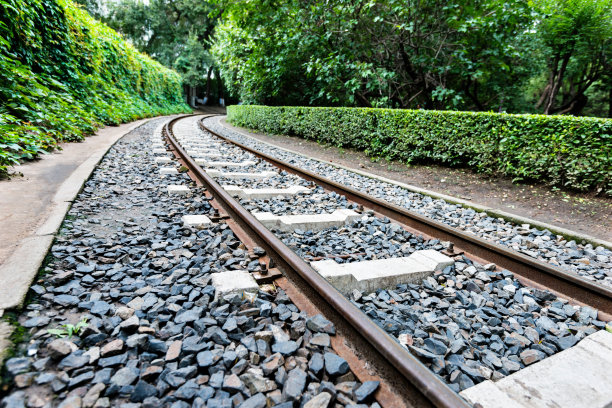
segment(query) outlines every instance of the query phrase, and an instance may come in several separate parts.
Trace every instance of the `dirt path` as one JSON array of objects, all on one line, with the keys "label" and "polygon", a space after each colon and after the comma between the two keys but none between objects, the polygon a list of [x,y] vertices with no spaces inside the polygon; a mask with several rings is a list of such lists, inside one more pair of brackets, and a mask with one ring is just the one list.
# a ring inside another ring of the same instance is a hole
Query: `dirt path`
[{"label": "dirt path", "polygon": [[[510,179],[479,174],[466,169],[453,169],[440,166],[405,165],[399,162],[391,162],[384,160],[373,161],[362,152],[323,145],[296,137],[271,135],[249,132],[250,135],[260,140],[301,153],[305,155],[355,168],[411,185],[468,200],[474,203],[500,209],[511,213],[569,229],[612,242],[612,198],[596,197],[591,194],[582,194],[554,189],[544,185],[532,184],[513,184]],[[245,132],[246,129],[234,127],[223,120],[223,125]]]}]

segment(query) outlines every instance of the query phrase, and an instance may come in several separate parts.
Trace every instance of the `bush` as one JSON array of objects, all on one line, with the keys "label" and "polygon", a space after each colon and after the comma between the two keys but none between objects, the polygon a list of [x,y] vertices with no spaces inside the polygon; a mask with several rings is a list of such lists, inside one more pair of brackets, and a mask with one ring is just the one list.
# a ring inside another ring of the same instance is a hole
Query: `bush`
[{"label": "bush", "polygon": [[0,176],[6,175],[7,167],[51,149],[59,142],[82,140],[84,136],[93,132],[102,124],[117,124],[143,117],[190,111],[183,101],[181,80],[178,74],[140,53],[117,33],[96,20],[69,0],[0,0]]},{"label": "bush", "polygon": [[342,147],[349,147],[365,151],[368,155],[388,158],[409,163],[433,163],[451,166],[469,167],[477,171],[502,174],[518,180],[534,180],[582,191],[594,191],[612,194],[612,120],[586,117],[502,114],[497,113],[349,108],[275,107],[239,105],[228,107],[228,120],[235,125],[270,133],[296,136]]}]

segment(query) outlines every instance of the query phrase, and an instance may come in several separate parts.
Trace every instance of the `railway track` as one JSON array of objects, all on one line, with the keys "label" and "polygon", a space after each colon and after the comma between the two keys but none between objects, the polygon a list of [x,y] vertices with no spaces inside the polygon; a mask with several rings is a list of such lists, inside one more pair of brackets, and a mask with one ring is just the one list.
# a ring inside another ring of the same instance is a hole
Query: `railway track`
[{"label": "railway track", "polygon": [[[259,260],[262,269],[253,273],[260,283],[275,282],[285,290],[299,307],[320,312],[335,324],[342,339],[334,345],[339,353],[350,362],[355,374],[365,379],[380,378],[383,384],[376,398],[384,406],[397,406],[400,402],[407,406],[470,406],[456,393],[458,384],[451,388],[434,373],[436,362],[429,360],[427,366],[421,363],[432,356],[418,355],[421,349],[403,346],[363,312],[366,308],[345,288],[334,287],[308,263],[327,259],[350,263],[364,261],[365,252],[316,254],[306,257],[300,256],[292,249],[287,245],[297,224],[283,229],[279,223],[268,229],[263,224],[272,222],[275,214],[261,215],[273,200],[269,197],[263,201],[244,195],[247,187],[261,189],[267,186],[267,180],[280,172],[281,180],[273,186],[282,192],[290,184],[284,172],[297,176],[290,180],[320,196],[323,201],[331,199],[334,204],[327,204],[326,211],[348,206],[367,221],[387,218],[398,224],[412,238],[417,237],[417,247],[427,249],[430,243],[448,257],[473,265],[493,265],[492,269],[508,271],[508,282],[516,276],[521,285],[539,289],[555,295],[544,295],[544,300],[555,301],[556,295],[573,305],[587,305],[599,311],[597,324],[609,319],[612,312],[612,290],[574,274],[503,247],[363,193],[239,143],[208,128],[200,121],[196,122],[203,134],[175,134],[175,126],[178,122],[195,119],[176,118],[162,129],[172,151],[186,168],[193,179],[206,187],[213,204],[240,238],[251,250],[256,247],[265,248],[266,255]],[[217,155],[224,160],[228,153],[242,162],[216,163],[210,159],[202,161],[187,151],[199,144],[201,148],[207,144],[214,149],[232,148]],[[261,175],[257,181],[235,182],[233,188],[227,188],[237,167],[243,167],[248,170],[235,180],[245,179],[250,170]],[[299,199],[289,198],[285,210],[306,208],[312,218],[321,208],[312,211],[312,203],[302,204]],[[328,237],[322,232],[308,239],[316,241],[318,235],[323,241]],[[242,199],[236,200],[236,188],[242,188]],[[440,281],[445,279],[438,270],[434,276]],[[454,379],[461,378],[465,374],[459,373]],[[200,137],[203,143],[194,143]],[[202,164],[209,167],[205,172]]]},{"label": "railway track", "polygon": [[[339,175],[326,172],[323,178],[294,166],[309,162],[283,163],[223,139],[200,126],[214,118],[194,115],[168,120],[157,118],[135,130],[111,148],[73,203],[52,248],[48,262],[32,287],[24,310],[7,313],[24,335],[4,364],[0,393],[0,406],[53,407],[161,406],[316,407],[531,407],[568,406],[575,408],[610,405],[608,368],[612,363],[612,334],[606,331],[605,291],[593,287],[594,281],[573,290],[570,283],[582,280],[550,267],[473,238],[333,182]],[[610,262],[604,249],[569,245],[570,250],[582,251],[598,263]],[[607,270],[597,271],[594,263],[587,272],[605,285]],[[547,279],[560,279],[555,293],[547,289]],[[567,244],[558,237],[555,246]]]},{"label": "railway track", "polygon": [[215,200],[211,202],[231,219],[231,225],[238,236],[252,248],[257,246],[265,249],[269,257],[267,261],[268,273],[274,276],[284,275],[289,281],[281,283],[281,287],[302,301],[296,303],[307,308],[315,308],[333,322],[348,344],[348,348],[338,347],[345,352],[340,354],[353,364],[353,369],[359,374],[369,371],[363,363],[364,359],[374,370],[376,378],[382,378],[385,391],[378,399],[387,406],[413,406],[468,407],[467,403],[446,386],[421,363],[378,327],[347,299],[266,228],[250,213],[246,210],[213,178],[204,171],[179,143],[174,135],[173,125],[182,119],[178,118],[165,125],[163,132],[175,154],[188,169],[190,176],[205,186]]}]

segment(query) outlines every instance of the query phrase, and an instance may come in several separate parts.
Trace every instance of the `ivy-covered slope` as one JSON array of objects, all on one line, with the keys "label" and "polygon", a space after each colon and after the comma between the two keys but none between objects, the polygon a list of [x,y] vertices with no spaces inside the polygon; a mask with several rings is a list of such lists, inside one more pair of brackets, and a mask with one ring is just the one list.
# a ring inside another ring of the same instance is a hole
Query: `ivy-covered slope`
[{"label": "ivy-covered slope", "polygon": [[93,132],[102,124],[117,124],[143,117],[189,111],[183,102],[181,80],[178,74],[139,52],[114,31],[96,20],[69,0],[0,0],[0,176],[5,175],[9,166],[53,148],[59,141],[76,141]]},{"label": "ivy-covered slope", "polygon": [[523,115],[477,112],[343,108],[282,107],[238,105],[228,107],[228,120],[233,124],[270,133],[292,135],[340,146],[362,150],[371,156],[384,157],[409,163],[435,163],[444,165],[468,167],[477,171],[502,174],[518,180],[532,180],[582,191],[602,192],[612,196],[612,119],[564,116]]}]

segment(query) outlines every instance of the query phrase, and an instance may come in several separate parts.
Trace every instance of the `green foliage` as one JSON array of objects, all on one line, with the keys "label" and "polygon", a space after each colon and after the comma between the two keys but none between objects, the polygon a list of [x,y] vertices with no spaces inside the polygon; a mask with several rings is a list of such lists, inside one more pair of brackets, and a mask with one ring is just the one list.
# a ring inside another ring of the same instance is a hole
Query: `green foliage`
[{"label": "green foliage", "polygon": [[[606,72],[612,72],[611,0],[544,0],[536,2],[528,0],[357,0],[353,1],[335,0],[252,0],[246,1],[216,0],[223,12],[216,27],[210,52],[217,61],[226,86],[242,103],[276,105],[345,106],[468,110],[508,112],[582,113],[584,109],[605,115],[605,107],[612,102],[603,98],[605,91],[590,99],[588,91],[592,86],[611,87]],[[552,98],[552,107],[542,101]]]},{"label": "green foliage", "polygon": [[612,2],[608,0],[551,0],[542,2],[543,17],[538,25],[538,33],[543,45],[543,53],[547,57],[548,81],[538,104],[542,105],[545,113],[580,113],[589,100],[585,92],[597,81],[601,81],[612,69]]},{"label": "green foliage", "polygon": [[347,108],[277,107],[238,105],[228,107],[228,120],[235,125],[275,134],[293,135],[341,147],[349,147],[364,151],[370,155],[411,163],[435,163],[452,166],[465,166],[481,172],[493,172],[509,176],[517,180],[533,180],[583,191],[602,191],[612,196],[612,120],[608,119],[556,116],[502,114],[498,113]]},{"label": "green foliage", "polygon": [[69,0],[0,0],[0,176],[5,175],[8,167],[52,149],[58,142],[82,140],[84,136],[93,132],[103,124],[117,124],[143,117],[187,111],[188,107],[182,101],[181,76],[137,51],[113,30],[95,20]]},{"label": "green foliage", "polygon": [[516,45],[535,16],[526,0],[480,0],[475,2],[430,0],[422,1],[388,0],[383,1],[361,0],[350,2],[343,1],[289,0],[274,2],[259,0],[237,2],[220,0],[224,11],[220,24],[216,28],[211,52],[219,62],[225,82],[245,103],[340,105],[346,106],[417,107],[456,109],[468,106],[507,108],[509,96],[514,96],[507,85],[514,84],[517,88],[525,79],[525,55],[518,52]]},{"label": "green foliage", "polygon": [[141,0],[124,0],[115,2],[108,2],[109,14],[103,20],[112,28],[123,34],[133,42],[139,50],[148,54],[166,66],[174,68],[181,74],[185,83],[193,86],[205,84],[207,79],[207,71],[213,64],[212,58],[209,53],[207,42],[212,33],[216,20],[211,2],[198,0],[151,0],[145,2]]},{"label": "green foliage", "polygon": [[83,330],[89,326],[87,321],[87,317],[83,317],[76,325],[68,324],[61,325],[59,328],[53,329],[48,329],[47,332],[60,338],[67,337],[71,337],[74,335],[79,335]]}]

